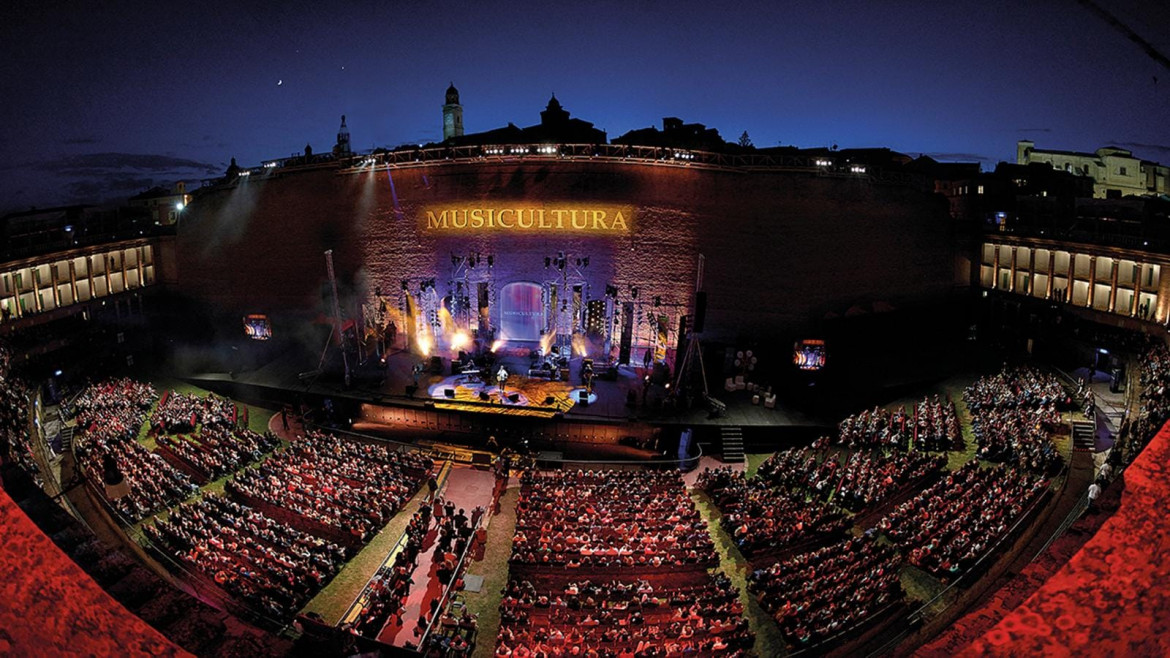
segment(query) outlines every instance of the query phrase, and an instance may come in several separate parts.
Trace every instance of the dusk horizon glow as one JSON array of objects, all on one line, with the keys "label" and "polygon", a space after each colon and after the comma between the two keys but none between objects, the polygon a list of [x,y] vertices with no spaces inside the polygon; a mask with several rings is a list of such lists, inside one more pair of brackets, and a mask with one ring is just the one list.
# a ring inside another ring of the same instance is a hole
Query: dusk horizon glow
[{"label": "dusk horizon glow", "polygon": [[[573,117],[592,122],[612,140],[630,130],[658,125],[668,116],[705,124],[733,143],[745,130],[756,146],[882,148],[949,161],[979,162],[987,169],[1014,158],[1016,140],[1033,139],[1040,148],[1088,151],[1114,144],[1148,160],[1170,163],[1170,73],[1125,36],[1076,2],[1045,1],[1034,3],[898,3],[858,6],[849,3],[745,4],[731,11],[699,3],[609,2],[557,7],[521,2],[479,6],[438,3],[362,4],[338,8],[298,2],[251,7],[237,3],[202,7],[132,3],[99,12],[68,1],[51,6],[16,1],[0,11],[5,30],[0,85],[8,102],[0,112],[4,160],[1,211],[124,198],[158,184],[216,178],[234,156],[243,167],[303,152],[307,143],[319,154],[331,149],[343,113],[356,151],[440,141],[443,92],[451,82],[460,90],[467,133],[534,124],[553,92]],[[1170,24],[1170,10],[1130,0],[1099,3],[1162,52],[1170,51],[1170,37],[1155,26]]]}]

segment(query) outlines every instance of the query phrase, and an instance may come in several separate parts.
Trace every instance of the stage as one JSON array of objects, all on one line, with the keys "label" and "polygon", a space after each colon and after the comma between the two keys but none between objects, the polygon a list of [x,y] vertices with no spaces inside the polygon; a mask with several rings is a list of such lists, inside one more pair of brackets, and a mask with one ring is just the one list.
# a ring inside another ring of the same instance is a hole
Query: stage
[{"label": "stage", "polygon": [[700,399],[688,407],[666,387],[667,380],[641,367],[618,366],[594,378],[587,404],[582,401],[581,357],[570,359],[567,378],[529,377],[531,359],[523,350],[504,354],[495,361],[495,370],[502,365],[509,373],[502,392],[494,376],[452,373],[449,359],[444,358],[441,372],[419,371],[420,364],[430,368],[430,361],[402,351],[356,366],[348,388],[337,368],[327,365],[323,372],[307,370],[316,362],[314,356],[288,349],[256,367],[237,371],[183,373],[181,377],[196,385],[233,398],[275,408],[286,405],[323,409],[322,422],[343,427],[359,427],[396,440],[460,440],[456,435],[497,433],[502,444],[526,436],[548,449],[564,441],[585,441],[599,444],[652,435],[666,428],[694,427],[699,440],[718,441],[719,427],[741,427],[746,438],[759,437],[766,446],[808,441],[833,427],[833,422],[805,414],[778,395],[774,408],[766,408],[751,391],[712,390],[709,395],[727,405],[722,415],[713,415]]}]

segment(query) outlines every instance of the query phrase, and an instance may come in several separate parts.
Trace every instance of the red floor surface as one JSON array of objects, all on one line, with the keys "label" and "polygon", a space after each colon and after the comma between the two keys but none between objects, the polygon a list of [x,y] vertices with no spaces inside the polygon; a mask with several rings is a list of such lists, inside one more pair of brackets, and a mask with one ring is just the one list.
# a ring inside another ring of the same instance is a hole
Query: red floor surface
[{"label": "red floor surface", "polygon": [[1169,422],[1124,473],[1125,488],[1119,509],[1072,559],[1021,605],[959,654],[963,656],[995,655],[1000,656],[1170,656],[1170,590],[1166,586],[1170,572],[1170,526],[1164,517],[1170,506],[1170,428]]},{"label": "red floor surface", "polygon": [[[428,543],[419,558],[417,567],[412,577],[414,584],[404,604],[405,611],[402,617],[406,623],[386,625],[378,639],[383,643],[401,646],[419,641],[414,633],[417,621],[421,612],[429,609],[430,600],[441,595],[442,587],[436,575],[437,565],[433,560],[434,543]],[[495,480],[492,472],[457,466],[452,469],[440,494],[446,500],[452,500],[457,509],[463,508],[469,519],[475,506],[490,507]]]},{"label": "red floor surface", "polygon": [[121,656],[181,656],[189,655],[115,601],[35,526],[6,493],[0,490],[0,526],[3,530],[3,540],[0,544],[0,656],[49,656],[72,655]]}]

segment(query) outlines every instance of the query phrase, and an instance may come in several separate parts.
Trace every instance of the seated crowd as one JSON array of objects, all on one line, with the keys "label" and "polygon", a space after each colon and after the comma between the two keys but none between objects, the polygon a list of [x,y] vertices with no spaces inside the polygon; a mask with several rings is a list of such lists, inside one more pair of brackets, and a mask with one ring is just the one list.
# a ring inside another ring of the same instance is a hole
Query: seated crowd
[{"label": "seated crowd", "polygon": [[199,482],[205,483],[237,470],[260,459],[264,454],[273,451],[279,444],[279,439],[269,431],[262,434],[246,429],[211,425],[203,425],[199,434],[188,437],[160,434],[157,438],[157,443],[164,458],[179,461],[188,472],[192,472]]},{"label": "seated crowd", "polygon": [[1154,435],[1170,417],[1170,352],[1165,343],[1159,340],[1153,343],[1141,360],[1139,379],[1141,384],[1140,411],[1130,430],[1132,445],[1130,453],[1131,459]]},{"label": "seated crowd", "polygon": [[522,565],[551,565],[573,567],[668,567],[684,565],[710,566],[715,560],[712,542],[705,523],[687,494],[680,475],[674,471],[540,472],[528,469],[522,476],[511,562],[514,567]]},{"label": "seated crowd", "polygon": [[933,399],[925,398],[915,406],[915,419],[914,442],[917,449],[931,451],[946,451],[962,449],[962,436],[954,403],[950,399],[942,400],[936,394]]},{"label": "seated crowd", "polygon": [[815,498],[807,498],[806,492],[783,485],[774,486],[766,479],[759,477],[745,479],[741,473],[725,468],[702,473],[698,485],[709,493],[723,514],[721,523],[745,556],[755,559],[784,551],[800,543],[843,532],[850,525],[844,514]]},{"label": "seated crowd", "polygon": [[530,657],[541,656],[647,656],[736,655],[751,647],[753,641],[736,589],[725,575],[718,572],[704,583],[674,587],[656,587],[646,580],[573,580],[553,590],[539,590],[529,582],[514,579],[509,582],[500,608],[501,620],[496,656]]},{"label": "seated crowd", "polygon": [[967,571],[994,543],[1005,535],[1033,501],[1046,490],[1048,482],[1041,476],[1000,464],[989,468],[981,468],[977,460],[972,460],[897,508],[879,522],[875,530],[883,533],[898,545],[907,556],[908,563],[945,578]]},{"label": "seated crowd", "polygon": [[186,503],[174,509],[167,518],[143,526],[144,531],[159,551],[178,558],[217,583],[220,588],[271,620],[285,622],[328,582],[342,566],[347,556],[343,548],[284,524],[256,510],[216,495],[208,495],[196,502]]},{"label": "seated crowd", "polygon": [[[742,655],[754,642],[731,582],[723,574],[709,575],[706,569],[718,562],[706,524],[688,495],[678,471],[588,471],[538,472],[530,469],[522,475],[510,572],[512,580],[501,606],[501,622],[496,649],[496,656],[637,656]],[[616,568],[617,576],[599,577],[598,568]]]},{"label": "seated crowd", "polygon": [[11,371],[11,351],[6,345],[0,344],[0,455],[4,460],[11,459],[31,475],[40,487],[41,477],[33,455],[29,430],[28,387],[25,382]]},{"label": "seated crowd", "polygon": [[312,531],[326,531],[333,539],[353,545],[364,544],[406,502],[434,466],[429,459],[415,452],[396,451],[382,445],[345,440],[319,432],[309,432],[305,437],[255,467],[246,469],[227,483],[225,490],[235,498],[273,514],[292,514],[284,520]]},{"label": "seated crowd", "polygon": [[1022,468],[1043,473],[1057,469],[1062,460],[1051,437],[1056,428],[1061,425],[1060,407],[1067,408],[1071,401],[1056,377],[1031,367],[1007,368],[993,376],[981,378],[965,390],[964,397],[972,414],[972,423],[978,449],[977,456],[984,460],[1013,463]]},{"label": "seated crowd", "polygon": [[892,412],[880,407],[876,407],[845,418],[839,423],[836,444],[855,449],[869,448],[906,449],[913,435],[914,426],[911,418],[906,412],[904,407]]},{"label": "seated crowd", "polygon": [[[157,511],[189,497],[198,488],[191,480],[157,454],[150,451],[137,441],[137,437],[156,396],[152,386],[127,379],[121,379],[88,386],[75,401],[77,425],[81,432],[78,455],[88,477],[126,521],[135,522]],[[120,495],[120,487],[105,487],[124,481],[126,486],[125,495]]]},{"label": "seated crowd", "polygon": [[193,431],[200,424],[205,429],[209,427],[226,428],[235,426],[237,418],[237,408],[231,400],[211,394],[200,396],[192,394],[184,394],[168,391],[162,397],[153,416],[151,430],[160,433],[185,433]]},{"label": "seated crowd", "polygon": [[850,537],[825,547],[788,558],[751,574],[748,586],[764,609],[772,615],[791,648],[799,649],[817,644],[837,634],[854,628],[885,608],[901,599],[900,570],[901,557],[893,546],[882,546],[870,537]]}]

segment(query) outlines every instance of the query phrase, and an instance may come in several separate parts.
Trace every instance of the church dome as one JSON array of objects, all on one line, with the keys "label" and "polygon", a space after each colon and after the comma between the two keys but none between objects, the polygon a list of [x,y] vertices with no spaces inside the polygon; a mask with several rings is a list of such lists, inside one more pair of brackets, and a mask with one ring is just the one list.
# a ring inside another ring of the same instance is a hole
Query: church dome
[{"label": "church dome", "polygon": [[459,93],[452,83],[446,91],[446,104],[459,104]]}]

